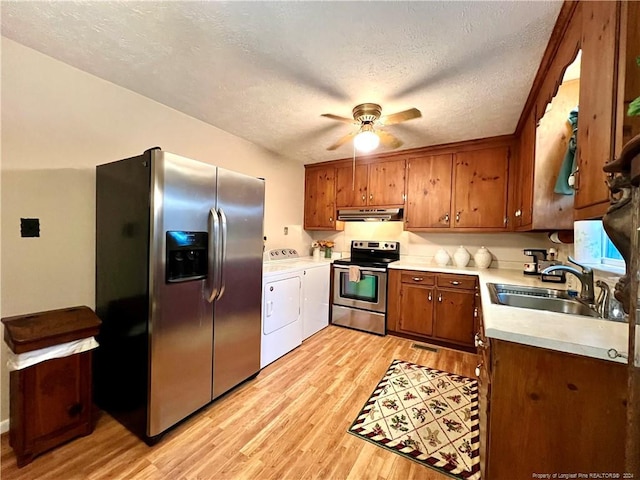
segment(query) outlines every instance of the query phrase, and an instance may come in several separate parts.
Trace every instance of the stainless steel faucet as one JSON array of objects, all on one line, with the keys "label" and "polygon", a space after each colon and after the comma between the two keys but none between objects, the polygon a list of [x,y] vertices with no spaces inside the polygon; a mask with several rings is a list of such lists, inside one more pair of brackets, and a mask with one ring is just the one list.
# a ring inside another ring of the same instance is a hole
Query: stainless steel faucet
[{"label": "stainless steel faucet", "polygon": [[596,302],[596,310],[599,314],[601,318],[609,318],[610,305],[611,291],[609,285],[601,280],[599,280],[594,284],[601,289],[600,290]]},{"label": "stainless steel faucet", "polygon": [[578,298],[592,305],[595,303],[593,270],[590,268],[582,265],[577,262],[570,255],[567,260],[581,269],[579,270],[569,265],[553,265],[548,267],[541,272],[543,274],[549,274],[558,271],[564,271],[572,274],[580,280],[581,284],[581,290]]}]

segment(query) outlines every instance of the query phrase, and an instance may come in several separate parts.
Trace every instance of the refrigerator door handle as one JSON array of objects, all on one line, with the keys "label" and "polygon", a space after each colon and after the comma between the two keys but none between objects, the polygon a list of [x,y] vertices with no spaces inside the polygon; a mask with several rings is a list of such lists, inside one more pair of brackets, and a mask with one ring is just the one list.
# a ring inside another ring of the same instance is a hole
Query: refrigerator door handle
[{"label": "refrigerator door handle", "polygon": [[226,284],[225,277],[226,256],[227,250],[227,218],[223,210],[221,208],[217,211],[219,212],[221,229],[220,241],[221,249],[221,254],[219,258],[220,279],[219,286],[219,292],[216,299],[220,299],[223,295],[225,291]]},{"label": "refrigerator door handle", "polygon": [[212,208],[209,215],[209,239],[208,243],[209,255],[209,264],[211,291],[207,299],[209,303],[213,302],[215,300],[219,293],[218,270],[219,255],[217,251],[219,243],[218,239],[220,234],[219,229],[220,231],[219,219],[216,211]]}]

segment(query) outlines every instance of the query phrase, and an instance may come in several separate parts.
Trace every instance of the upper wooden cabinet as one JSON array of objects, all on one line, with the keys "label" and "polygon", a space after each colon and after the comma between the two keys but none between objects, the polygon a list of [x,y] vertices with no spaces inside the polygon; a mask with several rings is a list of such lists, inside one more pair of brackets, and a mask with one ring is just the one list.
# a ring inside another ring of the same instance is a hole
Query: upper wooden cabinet
[{"label": "upper wooden cabinet", "polygon": [[405,229],[421,231],[431,230],[438,231],[442,229],[453,230],[486,231],[504,230],[508,228],[507,213],[509,159],[510,151],[508,146],[500,146],[485,148],[478,147],[449,154],[423,156],[409,159],[408,164],[407,197],[405,220]]},{"label": "upper wooden cabinet", "polygon": [[338,208],[347,207],[386,206],[403,206],[405,199],[405,160],[395,160],[391,161],[383,161],[362,165],[337,167],[337,183],[336,204]]},{"label": "upper wooden cabinet", "polygon": [[453,160],[453,154],[445,154],[412,158],[408,160],[407,191],[407,199],[405,217],[405,228],[409,230],[421,228],[450,228]]},{"label": "upper wooden cabinet", "polygon": [[523,127],[518,145],[519,153],[515,175],[512,181],[514,188],[514,200],[510,212],[516,230],[573,230],[573,196],[554,192],[558,174],[565,159],[572,134],[571,126],[567,120],[570,112],[578,105],[578,96],[579,80],[573,80],[564,83],[560,86],[545,115],[536,123],[533,113],[529,115]]},{"label": "upper wooden cabinet", "polygon": [[336,205],[338,208],[347,207],[363,207],[367,205],[368,191],[368,165],[352,165],[338,167],[336,170]]},{"label": "upper wooden cabinet", "polygon": [[[640,118],[627,116],[626,111],[630,102],[640,94],[640,76],[635,60],[640,51],[640,2],[581,1],[564,3],[517,128],[518,146],[517,173],[512,179],[514,186],[510,213],[515,216],[515,230],[536,230],[571,229],[573,220],[602,217],[610,203],[606,176],[601,167],[620,153],[623,145],[634,135],[640,133]],[[563,142],[565,124],[544,124],[549,113],[553,117],[557,111],[557,121],[561,121],[570,105],[553,105],[558,97],[563,95],[565,71],[581,49],[579,83],[579,112],[577,134],[575,196],[560,196],[552,191],[560,166],[548,159],[546,154],[553,154]]]},{"label": "upper wooden cabinet", "polygon": [[336,222],[336,207],[335,203],[336,193],[336,168],[331,166],[323,166],[321,167],[307,167],[305,171],[305,191],[304,214],[304,228],[310,230],[336,230],[339,222]]},{"label": "upper wooden cabinet", "polygon": [[452,205],[453,221],[453,227],[459,228],[507,229],[507,211],[509,148],[504,147],[491,148],[457,153],[455,157],[455,172],[454,193]]},{"label": "upper wooden cabinet", "polygon": [[[609,203],[609,192],[606,182],[606,176],[601,167],[612,159],[614,143],[616,88],[617,83],[616,68],[618,60],[619,24],[621,2],[600,2],[581,2],[582,14],[582,31],[581,46],[582,52],[579,125],[578,132],[578,171],[576,179],[575,207],[577,218],[588,218],[592,212],[600,215],[604,213]],[[588,208],[591,212],[580,213],[580,210]],[[604,204],[600,209],[598,204]]]}]

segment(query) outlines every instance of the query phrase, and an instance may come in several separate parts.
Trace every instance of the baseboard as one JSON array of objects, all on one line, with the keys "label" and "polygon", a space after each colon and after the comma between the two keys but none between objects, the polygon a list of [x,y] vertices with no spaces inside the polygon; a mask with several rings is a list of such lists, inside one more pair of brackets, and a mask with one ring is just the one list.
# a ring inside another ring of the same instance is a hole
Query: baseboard
[{"label": "baseboard", "polygon": [[3,434],[9,431],[9,419],[6,419],[0,422],[0,434]]}]

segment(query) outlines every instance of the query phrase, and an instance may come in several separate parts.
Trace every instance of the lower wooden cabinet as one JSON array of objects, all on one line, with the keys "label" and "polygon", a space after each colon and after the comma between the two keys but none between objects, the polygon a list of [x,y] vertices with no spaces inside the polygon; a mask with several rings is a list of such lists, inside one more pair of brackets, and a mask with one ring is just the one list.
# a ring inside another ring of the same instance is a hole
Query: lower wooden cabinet
[{"label": "lower wooden cabinet", "polygon": [[[9,444],[15,451],[18,468],[32,462],[35,456],[77,437],[90,434],[95,426],[92,420],[92,350],[59,358],[54,358],[10,372],[10,421]],[[12,352],[19,355],[97,335],[101,322],[92,310],[85,306],[75,307],[4,318],[4,339]]]},{"label": "lower wooden cabinet", "polygon": [[401,288],[401,314],[398,320],[398,330],[410,334],[432,337],[434,324],[434,312],[433,303],[435,292],[435,276],[431,274],[418,274],[412,275],[408,273],[402,275]]},{"label": "lower wooden cabinet", "polygon": [[391,333],[467,347],[474,347],[477,280],[474,276],[402,270],[390,270],[387,321],[387,331]]},{"label": "lower wooden cabinet", "polygon": [[10,419],[11,425],[9,442],[16,454],[18,468],[31,462],[35,456],[76,437],[90,434],[94,427],[92,419],[91,351],[49,360],[21,370],[10,372]]},{"label": "lower wooden cabinet", "polygon": [[477,309],[477,331],[474,337],[475,345],[477,349],[478,363],[476,369],[476,375],[478,383],[479,423],[479,432],[480,436],[479,447],[481,478],[489,478],[486,473],[487,469],[489,453],[488,447],[490,432],[489,416],[491,411],[491,393],[490,346],[490,341],[486,338],[482,314],[482,309],[481,302],[478,302]]},{"label": "lower wooden cabinet", "polygon": [[[620,475],[612,478],[624,478],[624,449],[626,414],[626,368],[623,364],[492,339],[489,359],[479,366],[481,459],[486,462],[482,477],[497,480],[529,479],[536,473],[566,473],[601,474],[605,472]],[[481,445],[488,436],[488,453]],[[483,413],[487,417],[483,426]]]}]

